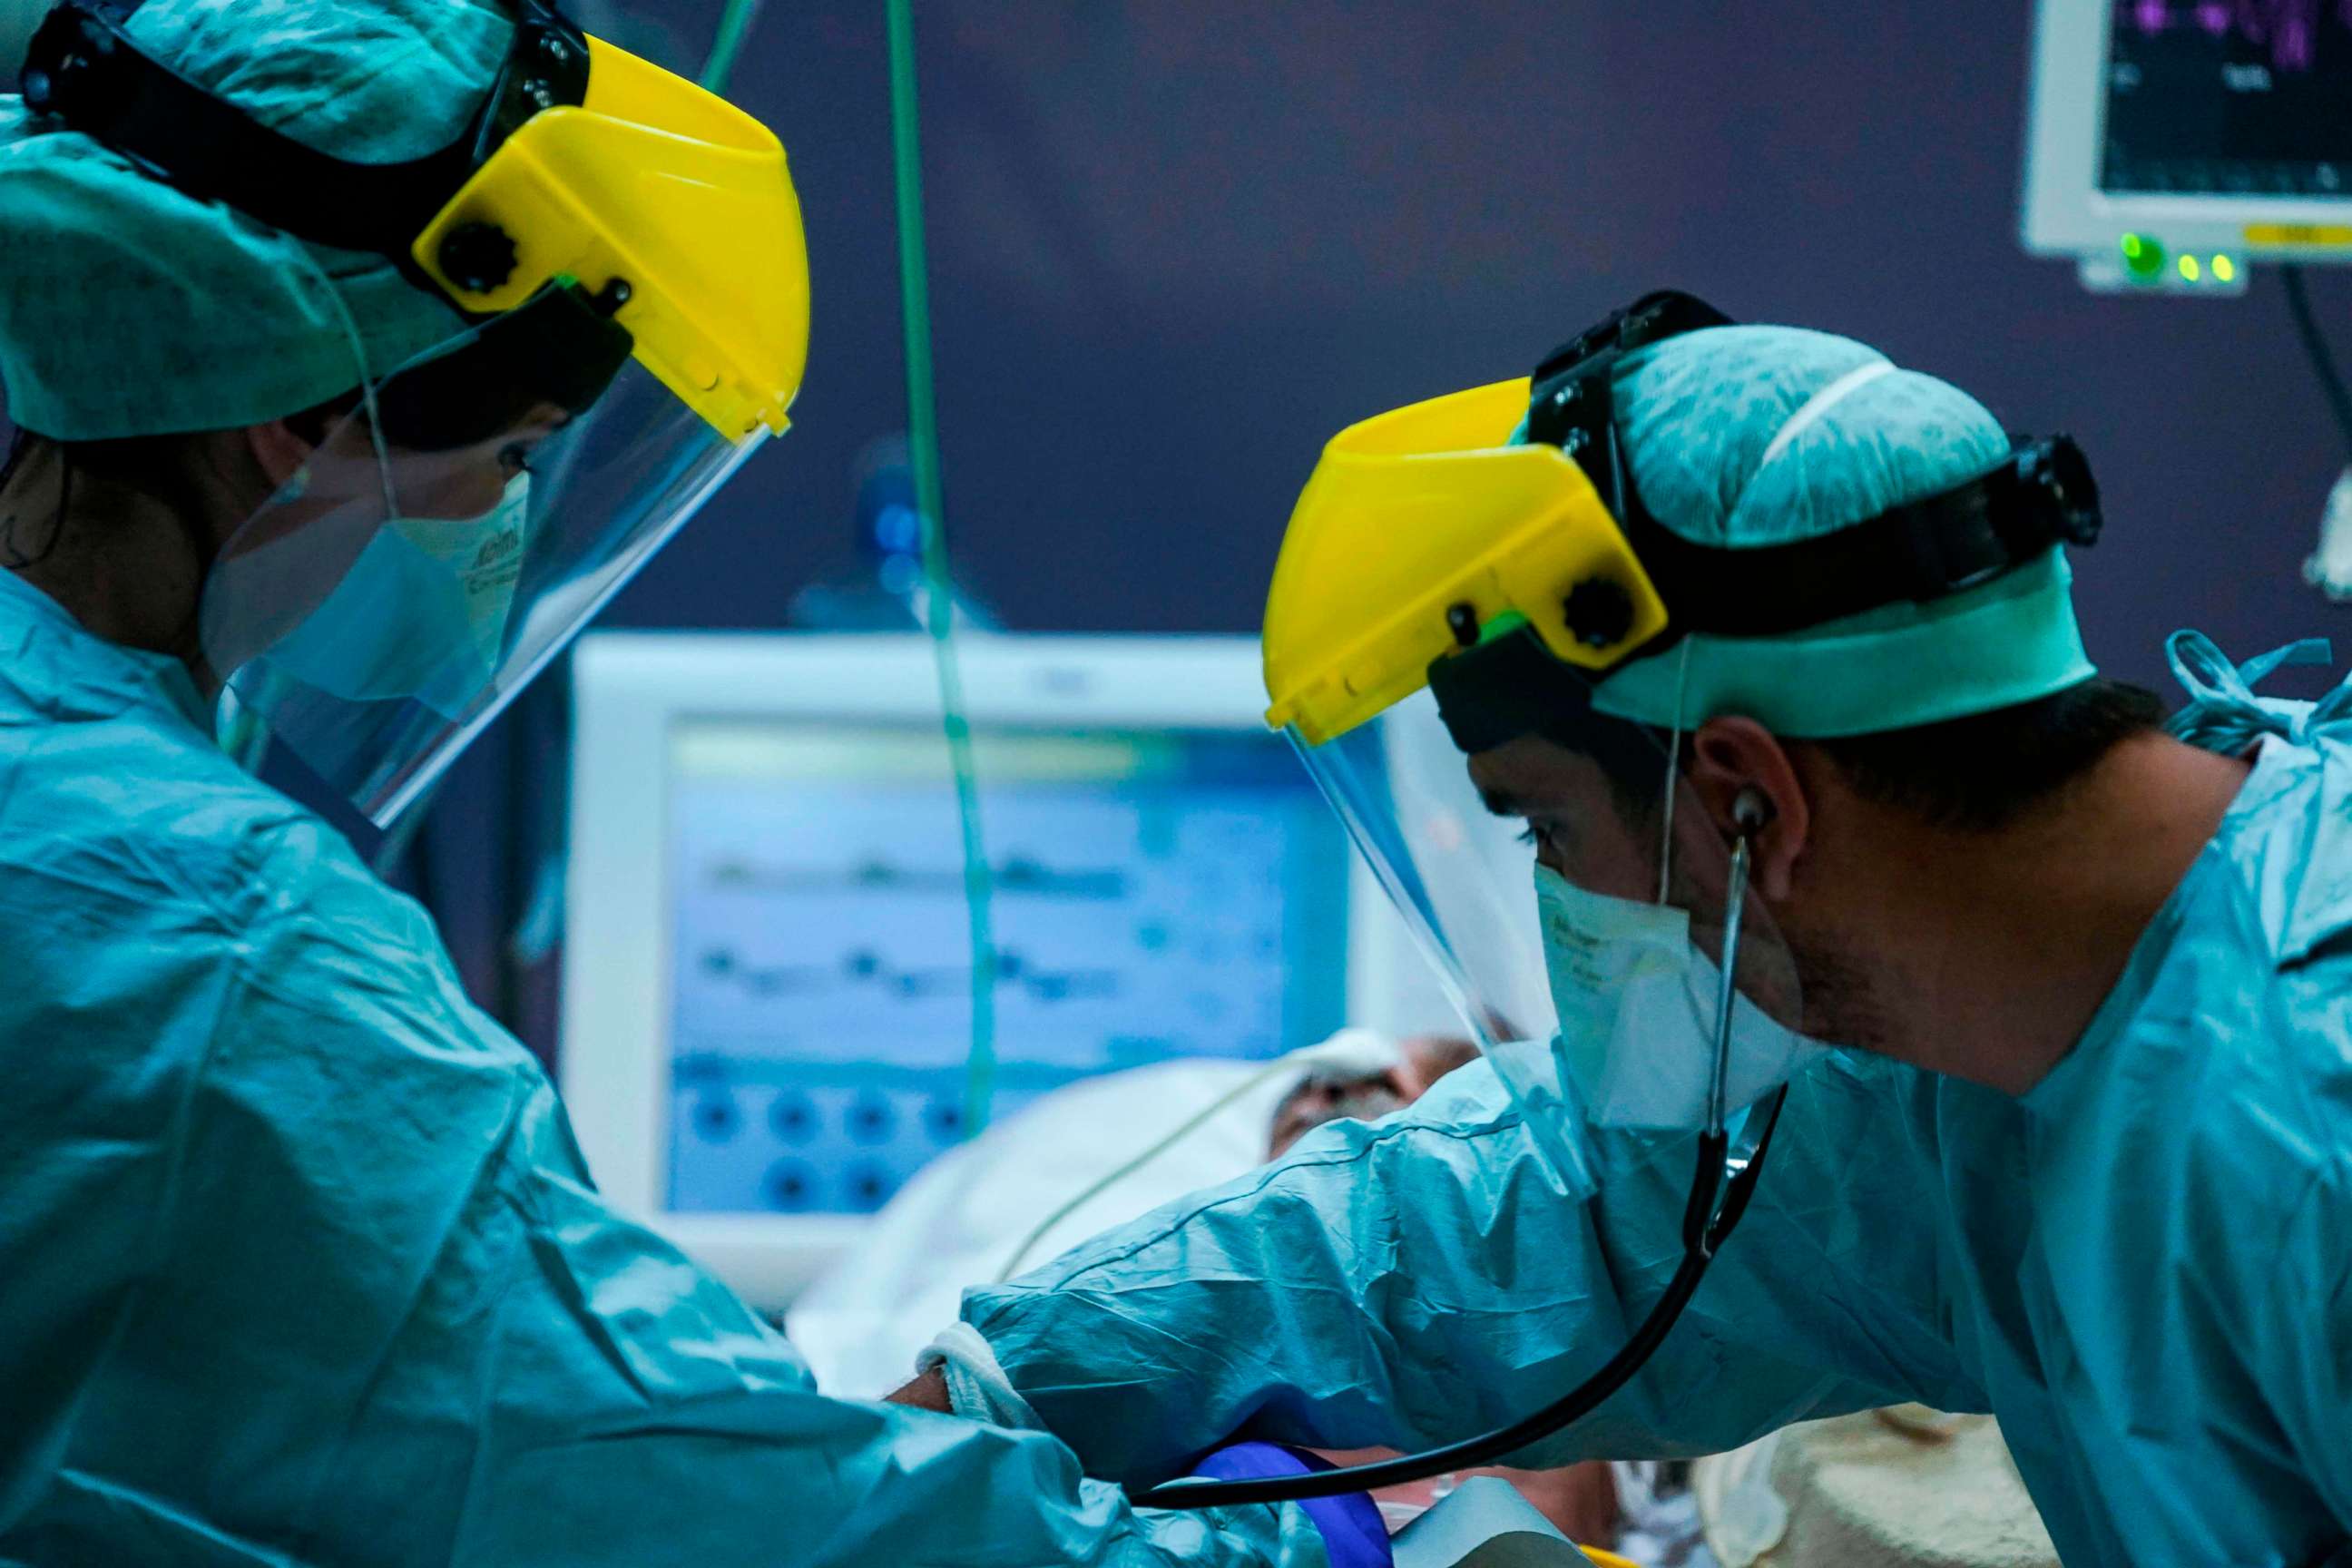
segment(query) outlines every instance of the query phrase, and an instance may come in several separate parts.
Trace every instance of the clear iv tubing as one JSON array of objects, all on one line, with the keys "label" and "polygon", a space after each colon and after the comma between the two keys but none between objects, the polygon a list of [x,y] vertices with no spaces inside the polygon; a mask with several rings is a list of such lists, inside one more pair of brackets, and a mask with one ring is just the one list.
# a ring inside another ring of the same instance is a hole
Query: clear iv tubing
[{"label": "clear iv tubing", "polygon": [[[1626,1342],[1600,1370],[1559,1400],[1510,1425],[1420,1454],[1301,1475],[1236,1479],[1180,1479],[1138,1492],[1132,1500],[1139,1508],[1189,1509],[1291,1501],[1379,1489],[1502,1460],[1592,1412],[1634,1376],[1656,1352],[1696,1291],[1717,1251],[1733,1231],[1753,1194],[1787,1091],[1785,1086],[1769,1100],[1752,1152],[1732,1159],[1727,1133],[1716,1115],[1699,1138],[1696,1166],[1684,1219],[1685,1256],[1662,1295]],[[1749,864],[1748,834],[1735,841],[1727,905],[1735,911],[1744,904]],[[1727,1056],[1732,1011],[1725,1005],[1717,1021],[1718,1075]],[[1737,965],[1737,922],[1728,921],[1722,969],[1727,976]]]},{"label": "clear iv tubing", "polygon": [[1056,1207],[1026,1234],[998,1271],[992,1283],[1002,1284],[1011,1279],[1043,1239],[1085,1204],[1108,1190],[1187,1138],[1220,1113],[1279,1075],[1301,1070],[1296,1052],[1270,1061],[1109,1173],[1089,1184]]},{"label": "clear iv tubing", "polygon": [[913,26],[909,0],[889,0],[887,5],[895,181],[909,421],[909,452],[922,533],[922,555],[928,588],[925,621],[931,638],[959,816],[972,971],[964,1128],[966,1137],[976,1135],[986,1126],[995,1079],[994,1013],[997,965],[991,920],[992,879],[982,832],[973,749],[953,639],[953,596],[943,524],[928,288]]}]

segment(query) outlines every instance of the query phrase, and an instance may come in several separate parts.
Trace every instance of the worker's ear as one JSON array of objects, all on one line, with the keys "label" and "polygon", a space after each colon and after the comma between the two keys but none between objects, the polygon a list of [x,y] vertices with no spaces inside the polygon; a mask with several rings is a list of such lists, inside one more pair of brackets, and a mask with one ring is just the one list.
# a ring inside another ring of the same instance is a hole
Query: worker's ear
[{"label": "worker's ear", "polygon": [[331,436],[356,415],[362,405],[363,393],[356,389],[309,408],[245,429],[246,444],[253,460],[275,494],[295,479]]},{"label": "worker's ear", "polygon": [[316,437],[307,439],[296,426],[302,415],[247,426],[244,431],[247,451],[273,495],[302,471],[317,447]]},{"label": "worker's ear", "polygon": [[[1710,719],[1691,735],[1692,759],[1687,776],[1727,843],[1741,832],[1740,814],[1760,802],[1765,820],[1752,837],[1751,886],[1767,900],[1779,901],[1789,897],[1796,866],[1808,843],[1811,822],[1810,805],[1797,771],[1780,741],[1759,722],[1740,716]],[[1748,795],[1748,807],[1739,806],[1743,795]]]}]

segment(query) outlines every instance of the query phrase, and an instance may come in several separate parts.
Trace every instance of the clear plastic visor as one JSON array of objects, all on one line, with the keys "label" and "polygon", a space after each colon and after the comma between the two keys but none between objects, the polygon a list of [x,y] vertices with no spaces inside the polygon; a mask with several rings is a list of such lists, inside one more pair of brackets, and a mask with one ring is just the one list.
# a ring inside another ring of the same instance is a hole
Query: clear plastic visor
[{"label": "clear plastic visor", "polygon": [[207,579],[199,621],[205,658],[244,717],[260,721],[269,740],[382,826],[424,793],[457,753],[649,559],[761,442],[763,431],[728,440],[633,359],[583,414],[537,405],[466,445],[404,448],[379,426],[378,409],[400,405],[400,375],[430,372],[429,361],[387,378],[357,410],[327,433],[297,471],[225,544]]},{"label": "clear plastic visor", "polygon": [[[1528,735],[1471,757],[1426,739],[1442,729],[1434,699],[1424,689],[1370,721],[1321,745],[1290,738],[1414,935],[1556,1167],[1572,1183],[1589,1177],[1584,1129],[1597,1125],[1696,1131],[1717,1103],[1729,1119],[1778,1087],[1778,1063],[1800,1055],[1798,966],[1753,886],[1738,901],[1733,991],[1722,984],[1734,873],[1733,835],[1658,742],[1617,721],[1603,755]],[[1527,836],[1518,855],[1500,861],[1481,817],[1507,817]],[[1718,1026],[1729,1005],[1729,1039]]]}]

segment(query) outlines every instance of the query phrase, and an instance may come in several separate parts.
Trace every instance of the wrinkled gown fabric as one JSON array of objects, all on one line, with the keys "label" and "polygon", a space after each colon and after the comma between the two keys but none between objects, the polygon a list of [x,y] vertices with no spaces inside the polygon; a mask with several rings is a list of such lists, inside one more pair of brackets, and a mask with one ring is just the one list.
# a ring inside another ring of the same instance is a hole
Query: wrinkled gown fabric
[{"label": "wrinkled gown fabric", "polygon": [[711,1279],[598,1199],[547,1081],[530,1056],[463,995],[426,914],[375,879],[331,829],[236,770],[212,747],[196,691],[178,664],[95,640],[35,590],[0,573],[0,921],[8,957],[0,1013],[0,1563],[204,1565],[546,1564],[1322,1564],[1322,1550],[1296,1510],[1255,1507],[1203,1517],[1134,1512],[1052,1437],[819,1394],[789,1345]]}]

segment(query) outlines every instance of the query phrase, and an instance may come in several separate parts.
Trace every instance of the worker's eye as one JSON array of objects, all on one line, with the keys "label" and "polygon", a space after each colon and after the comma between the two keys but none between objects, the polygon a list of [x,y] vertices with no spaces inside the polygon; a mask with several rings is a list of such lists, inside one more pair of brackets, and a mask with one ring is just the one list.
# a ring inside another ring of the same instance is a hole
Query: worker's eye
[{"label": "worker's eye", "polygon": [[1540,852],[1548,850],[1564,854],[1572,837],[1560,820],[1530,817],[1526,819],[1526,826],[1517,836],[1518,842]]}]

